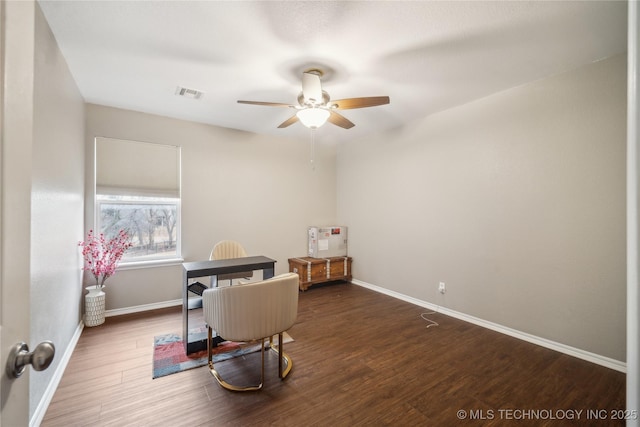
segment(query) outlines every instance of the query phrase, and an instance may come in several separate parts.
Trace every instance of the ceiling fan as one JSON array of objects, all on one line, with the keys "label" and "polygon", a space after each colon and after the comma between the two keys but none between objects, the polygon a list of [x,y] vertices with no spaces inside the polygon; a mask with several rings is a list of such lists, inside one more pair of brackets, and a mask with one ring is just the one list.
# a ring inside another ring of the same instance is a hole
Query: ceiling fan
[{"label": "ceiling fan", "polygon": [[313,69],[303,73],[302,80],[302,91],[298,97],[298,105],[293,105],[281,103],[237,100],[238,103],[266,106],[293,108],[297,110],[296,114],[280,124],[277,128],[285,128],[299,121],[308,128],[317,129],[327,121],[346,130],[352,128],[355,124],[336,111],[341,110],[363,108],[389,104],[390,100],[388,96],[350,98],[332,101],[326,91],[322,90],[320,78],[323,74],[321,70]]}]

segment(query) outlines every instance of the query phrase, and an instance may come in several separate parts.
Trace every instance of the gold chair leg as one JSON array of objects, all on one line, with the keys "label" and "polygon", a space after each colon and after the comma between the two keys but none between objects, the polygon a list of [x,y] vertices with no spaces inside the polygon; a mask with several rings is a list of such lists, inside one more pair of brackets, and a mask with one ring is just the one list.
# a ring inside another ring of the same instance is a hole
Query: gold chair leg
[{"label": "gold chair leg", "polygon": [[[279,361],[278,365],[279,373],[279,378],[284,379],[288,375],[292,368],[293,363],[290,357],[284,352],[283,339],[283,334],[279,333],[278,337],[279,339],[277,348],[270,339],[270,348],[278,354]],[[286,363],[286,368],[282,371],[282,364],[283,358]]]},{"label": "gold chair leg", "polygon": [[[260,390],[264,384],[265,366],[265,338],[261,339],[261,375],[260,384],[256,385],[242,387],[231,384],[224,380],[214,368],[212,353],[212,329],[208,327],[208,340],[207,344],[208,352],[208,366],[211,374],[223,388],[233,391],[253,391]],[[284,379],[292,369],[293,363],[290,357],[284,352],[283,341],[283,334],[279,332],[278,337],[279,341],[277,347],[273,342],[272,336],[269,339],[269,348],[278,354],[278,368],[279,378]],[[283,359],[287,363],[283,372]]]},{"label": "gold chair leg", "polygon": [[261,384],[261,387],[264,382],[265,362],[265,350],[264,352],[265,342],[263,337],[261,340],[261,381],[260,386]]},{"label": "gold chair leg", "polygon": [[[279,378],[283,378],[282,373],[282,358],[278,352],[278,372]],[[278,337],[279,341],[278,340],[279,346],[279,350],[283,351],[283,337],[282,333],[279,333]]]},{"label": "gold chair leg", "polygon": [[233,391],[254,391],[259,390],[262,388],[264,381],[264,339],[261,340],[261,379],[260,384],[256,385],[242,387],[231,384],[225,381],[215,369],[214,367],[212,355],[212,328],[208,327],[208,334],[207,346],[208,350],[208,366],[211,374],[223,388]]}]

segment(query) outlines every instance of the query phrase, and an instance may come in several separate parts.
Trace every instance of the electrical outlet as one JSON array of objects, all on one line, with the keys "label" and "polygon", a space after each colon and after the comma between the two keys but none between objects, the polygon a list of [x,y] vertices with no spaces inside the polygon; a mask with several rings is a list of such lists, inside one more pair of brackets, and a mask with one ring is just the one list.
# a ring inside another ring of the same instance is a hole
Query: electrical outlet
[{"label": "electrical outlet", "polygon": [[440,282],[439,285],[438,289],[441,294],[444,294],[446,291],[446,286],[444,282]]}]

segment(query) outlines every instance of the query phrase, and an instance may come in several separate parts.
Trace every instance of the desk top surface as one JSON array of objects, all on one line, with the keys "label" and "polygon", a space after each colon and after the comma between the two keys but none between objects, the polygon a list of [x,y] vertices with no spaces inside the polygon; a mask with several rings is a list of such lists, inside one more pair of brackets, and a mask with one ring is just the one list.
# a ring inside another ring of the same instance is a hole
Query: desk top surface
[{"label": "desk top surface", "polygon": [[213,275],[229,273],[240,271],[257,270],[268,268],[273,268],[276,260],[263,256],[251,256],[247,257],[218,260],[212,260],[183,263],[183,270],[190,277],[201,277],[194,275],[198,274],[202,276],[207,275]]}]

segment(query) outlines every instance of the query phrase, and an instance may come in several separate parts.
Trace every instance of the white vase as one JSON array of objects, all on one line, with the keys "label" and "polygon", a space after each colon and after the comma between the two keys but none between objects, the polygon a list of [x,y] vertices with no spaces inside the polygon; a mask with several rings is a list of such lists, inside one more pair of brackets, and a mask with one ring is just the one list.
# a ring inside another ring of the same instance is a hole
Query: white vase
[{"label": "white vase", "polygon": [[89,292],[85,297],[85,317],[84,322],[85,326],[91,327],[101,325],[105,320],[105,300],[106,294],[102,290],[102,289],[96,286],[92,286],[84,288]]}]

